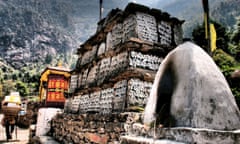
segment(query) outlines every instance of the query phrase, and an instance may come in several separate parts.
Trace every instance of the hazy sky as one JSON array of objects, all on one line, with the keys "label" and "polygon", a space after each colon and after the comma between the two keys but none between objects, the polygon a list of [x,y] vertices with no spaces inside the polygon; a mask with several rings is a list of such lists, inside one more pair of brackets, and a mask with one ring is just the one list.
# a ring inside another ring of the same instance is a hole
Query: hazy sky
[{"label": "hazy sky", "polygon": [[134,2],[143,4],[149,6],[153,6],[153,5],[158,3],[160,0],[129,0],[129,2]]}]

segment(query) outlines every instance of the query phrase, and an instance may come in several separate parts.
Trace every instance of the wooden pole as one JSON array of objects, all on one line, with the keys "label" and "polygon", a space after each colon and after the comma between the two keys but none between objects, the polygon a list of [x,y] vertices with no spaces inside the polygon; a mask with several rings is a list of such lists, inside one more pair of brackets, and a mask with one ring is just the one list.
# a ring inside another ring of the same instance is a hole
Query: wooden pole
[{"label": "wooden pole", "polygon": [[99,10],[100,14],[99,19],[100,21],[102,18],[102,11],[103,7],[102,9],[103,0],[99,0],[100,4]]},{"label": "wooden pole", "polygon": [[204,15],[205,31],[205,37],[207,41],[207,52],[208,52],[210,56],[212,56],[211,47],[211,38],[210,29],[209,14],[209,5],[208,0],[202,0],[203,7],[204,11]]}]

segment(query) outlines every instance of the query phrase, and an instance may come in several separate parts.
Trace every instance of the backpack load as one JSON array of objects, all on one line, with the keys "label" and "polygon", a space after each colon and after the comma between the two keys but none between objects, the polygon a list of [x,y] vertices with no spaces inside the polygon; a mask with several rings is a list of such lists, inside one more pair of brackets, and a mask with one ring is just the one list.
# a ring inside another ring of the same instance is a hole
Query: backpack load
[{"label": "backpack load", "polygon": [[18,92],[12,92],[9,96],[5,96],[5,98],[2,103],[2,112],[4,115],[8,115],[17,116],[19,112],[21,109],[21,98]]}]

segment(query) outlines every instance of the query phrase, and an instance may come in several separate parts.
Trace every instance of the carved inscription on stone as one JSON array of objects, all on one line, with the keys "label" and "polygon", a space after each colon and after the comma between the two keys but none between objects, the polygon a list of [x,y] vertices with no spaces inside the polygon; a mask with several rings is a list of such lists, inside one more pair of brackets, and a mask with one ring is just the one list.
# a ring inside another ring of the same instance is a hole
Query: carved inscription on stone
[{"label": "carved inscription on stone", "polygon": [[99,104],[101,91],[96,91],[92,93],[90,93],[89,103],[88,112],[99,112],[100,108],[100,105]]},{"label": "carved inscription on stone", "polygon": [[150,82],[140,81],[142,80],[136,79],[130,79],[128,82],[128,106],[145,106],[146,102],[147,99],[150,93],[152,87],[152,83]]},{"label": "carved inscription on stone", "polygon": [[91,69],[88,75],[87,80],[87,84],[91,84],[95,82],[97,79],[97,74],[99,71],[99,65],[97,64],[98,65],[94,65]]},{"label": "carved inscription on stone", "polygon": [[93,46],[92,50],[88,51],[85,53],[84,54],[82,58],[81,65],[87,64],[87,63],[91,62],[94,58],[96,54],[97,50],[97,46]]},{"label": "carved inscription on stone", "polygon": [[148,14],[143,13],[139,12],[136,13],[137,27],[138,37],[143,40],[153,42],[158,42],[157,29],[157,25],[155,17]]},{"label": "carved inscription on stone", "polygon": [[162,21],[158,23],[158,28],[160,43],[163,44],[167,45],[171,45],[172,39],[172,34],[171,25],[167,22]]},{"label": "carved inscription on stone", "polygon": [[111,61],[111,65],[110,70],[112,76],[114,76],[125,69],[126,69],[126,68],[128,65],[128,52],[123,52],[117,55],[118,56],[113,56]]},{"label": "carved inscription on stone", "polygon": [[110,69],[111,75],[113,75],[113,76],[117,74],[118,70],[118,68],[119,60],[117,54],[116,56],[113,56],[111,60],[111,64]]},{"label": "carved inscription on stone", "polygon": [[100,61],[100,67],[98,75],[98,83],[100,84],[104,81],[107,76],[109,76],[109,70],[111,63],[111,57],[107,57],[109,58],[105,58]]},{"label": "carved inscription on stone", "polygon": [[103,114],[110,113],[112,112],[112,107],[114,94],[114,90],[113,88],[109,88],[107,89],[103,89],[101,92],[100,107],[101,110],[100,113],[105,113]]},{"label": "carved inscription on stone", "polygon": [[162,61],[162,58],[157,57],[155,56],[143,54],[139,52],[132,51],[130,54],[130,66],[134,67],[145,68],[143,69],[148,69],[152,70],[157,71]]},{"label": "carved inscription on stone", "polygon": [[114,85],[114,91],[113,106],[113,111],[118,112],[120,112],[124,111],[125,107],[126,94],[127,90],[127,80],[123,80],[118,82]]},{"label": "carved inscription on stone", "polygon": [[122,40],[123,31],[122,28],[122,24],[119,23],[115,25],[112,30],[112,41],[113,49],[114,49],[116,45],[120,44]]},{"label": "carved inscription on stone", "polygon": [[72,101],[72,105],[71,103],[72,107],[71,108],[72,113],[77,113],[79,109],[80,101],[80,99],[81,95],[77,96],[75,96]]},{"label": "carved inscription on stone", "polygon": [[70,92],[74,92],[77,87],[78,79],[78,75],[71,75],[70,84]]},{"label": "carved inscription on stone", "polygon": [[158,42],[157,27],[156,18],[148,14],[140,13],[142,12],[137,12],[136,15],[130,15],[124,20],[123,25],[123,41],[128,41],[130,37],[135,37],[145,41],[156,42]]},{"label": "carved inscription on stone", "polygon": [[124,42],[128,41],[131,37],[137,37],[136,31],[136,27],[137,23],[136,19],[134,15],[130,15],[124,20],[123,25],[123,40]]},{"label": "carved inscription on stone", "polygon": [[86,83],[88,75],[88,69],[87,69],[83,71],[82,74],[81,86],[84,86]]},{"label": "carved inscription on stone", "polygon": [[89,94],[85,94],[80,97],[80,101],[79,112],[82,113],[86,113],[87,112],[90,105],[89,98]]}]

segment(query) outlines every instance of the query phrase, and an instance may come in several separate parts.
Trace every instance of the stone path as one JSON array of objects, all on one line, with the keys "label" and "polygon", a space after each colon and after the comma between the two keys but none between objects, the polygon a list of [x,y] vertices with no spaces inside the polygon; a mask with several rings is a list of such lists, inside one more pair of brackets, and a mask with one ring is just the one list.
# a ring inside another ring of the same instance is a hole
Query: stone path
[{"label": "stone path", "polygon": [[[13,139],[8,142],[6,140],[5,129],[0,123],[0,144],[26,144],[28,143],[29,133],[29,129],[22,129],[17,127],[17,138],[16,135],[16,128],[13,134]],[[3,114],[0,114],[0,120],[2,120],[3,116]]]}]

